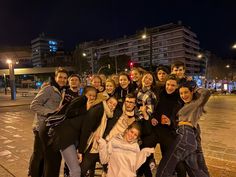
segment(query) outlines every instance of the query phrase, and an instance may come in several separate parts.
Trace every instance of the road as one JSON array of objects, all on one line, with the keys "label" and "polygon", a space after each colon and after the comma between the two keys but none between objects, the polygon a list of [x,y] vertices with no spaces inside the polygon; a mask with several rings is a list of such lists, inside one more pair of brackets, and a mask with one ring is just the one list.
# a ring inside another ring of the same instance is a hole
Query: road
[{"label": "road", "polygon": [[[212,96],[206,106],[207,114],[204,114],[200,122],[200,124],[202,131],[202,144],[207,163],[212,177],[236,177],[236,106],[236,96]],[[34,115],[29,109],[29,106],[14,106],[12,107],[0,107],[0,177],[13,177],[11,176],[22,177],[27,176],[28,162],[32,151],[33,139],[32,128],[31,128]],[[159,154],[157,147],[157,155]]]}]

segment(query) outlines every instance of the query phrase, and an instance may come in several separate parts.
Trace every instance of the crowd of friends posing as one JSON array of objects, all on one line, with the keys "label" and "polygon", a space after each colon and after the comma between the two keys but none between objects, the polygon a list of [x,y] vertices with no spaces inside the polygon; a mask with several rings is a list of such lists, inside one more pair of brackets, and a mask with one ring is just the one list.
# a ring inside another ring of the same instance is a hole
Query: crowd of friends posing
[{"label": "crowd of friends posing", "polygon": [[78,75],[73,74],[68,77],[68,72],[62,68],[58,68],[55,73],[55,77],[51,82],[44,85],[33,100],[30,107],[35,113],[33,128],[35,138],[33,152],[30,160],[28,176],[35,177],[58,177],[60,172],[60,168],[62,157],[65,162],[64,172],[65,176],[76,177],[94,176],[96,163],[99,162],[103,165],[104,174],[108,177],[132,177],[139,176],[152,177],[152,172],[150,166],[154,158],[153,153],[157,144],[160,144],[162,157],[155,172],[156,177],[170,177],[174,176],[181,177],[209,177],[209,173],[204,158],[201,143],[200,128],[198,122],[204,110],[204,106],[210,97],[210,93],[207,89],[201,88],[197,88],[195,82],[185,75],[185,70],[184,63],[180,62],[176,62],[171,65],[171,73],[165,65],[158,67],[155,74],[144,70],[140,68],[132,68],[129,74],[123,72],[118,75],[112,75],[108,77],[94,75],[91,80],[91,83],[83,88],[83,94],[80,93],[80,79]]}]

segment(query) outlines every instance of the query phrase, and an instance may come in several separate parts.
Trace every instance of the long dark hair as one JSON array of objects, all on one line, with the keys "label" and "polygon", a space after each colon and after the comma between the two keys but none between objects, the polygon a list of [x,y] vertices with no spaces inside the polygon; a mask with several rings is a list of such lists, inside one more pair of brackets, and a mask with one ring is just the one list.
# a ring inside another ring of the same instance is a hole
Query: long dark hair
[{"label": "long dark hair", "polygon": [[189,89],[191,93],[192,91],[193,93],[193,97],[192,100],[197,100],[195,99],[199,98],[200,95],[196,92],[193,92],[195,90],[196,86],[197,86],[195,81],[188,81],[184,82],[179,85],[179,89],[183,87],[185,87]]}]

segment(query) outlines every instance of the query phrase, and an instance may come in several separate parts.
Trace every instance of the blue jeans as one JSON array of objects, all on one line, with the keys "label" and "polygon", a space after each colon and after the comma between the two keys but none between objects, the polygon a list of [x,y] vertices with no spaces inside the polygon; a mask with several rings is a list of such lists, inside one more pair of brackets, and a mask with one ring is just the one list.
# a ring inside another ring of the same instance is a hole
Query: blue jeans
[{"label": "blue jeans", "polygon": [[67,149],[61,150],[61,154],[67,165],[69,169],[70,173],[70,177],[80,177],[81,175],[81,170],[77,156],[77,153],[75,145],[71,145],[66,148]]},{"label": "blue jeans", "polygon": [[176,166],[180,161],[184,161],[186,163],[188,175],[191,177],[209,177],[198,165],[198,156],[197,152],[198,144],[196,139],[196,135],[193,128],[190,126],[186,125],[182,125],[180,126],[179,126],[177,130],[176,129],[177,135],[176,139],[174,142],[172,147],[170,147],[169,151],[163,156],[160,162],[157,170],[156,177],[173,177],[173,175],[175,171]]}]

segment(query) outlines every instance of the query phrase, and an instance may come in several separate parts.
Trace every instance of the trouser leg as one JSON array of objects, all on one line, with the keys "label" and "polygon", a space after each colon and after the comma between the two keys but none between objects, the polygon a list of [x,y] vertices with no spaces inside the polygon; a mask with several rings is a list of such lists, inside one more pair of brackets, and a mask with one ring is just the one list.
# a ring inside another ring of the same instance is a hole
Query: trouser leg
[{"label": "trouser leg", "polygon": [[[99,159],[99,154],[97,153],[91,153],[87,152],[86,154],[85,152],[81,165],[81,171],[82,177],[84,177],[86,174],[88,170],[93,169],[89,172],[92,173],[90,172],[94,173],[93,171],[95,170],[93,170],[95,167],[97,161],[98,163]],[[91,177],[94,174],[90,174]]]},{"label": "trouser leg", "polygon": [[157,170],[156,177],[172,177],[175,171],[177,164],[181,161],[185,160],[185,158],[191,154],[196,151],[197,144],[196,142],[195,135],[193,131],[192,127],[184,126],[182,126],[178,128],[178,135],[175,140],[173,144],[169,149],[165,156],[163,156],[160,162]]},{"label": "trouser leg", "polygon": [[43,149],[42,144],[40,140],[38,131],[34,131],[35,138],[34,139],[34,143],[32,157],[31,155],[29,166],[29,171],[28,175],[32,177],[41,177],[43,173]]},{"label": "trouser leg", "polygon": [[40,122],[39,132],[39,136],[43,146],[44,162],[44,170],[43,177],[58,177],[60,172],[61,158],[61,156],[60,151],[54,149],[52,145],[49,145],[48,129],[46,126],[45,122]]},{"label": "trouser leg", "polygon": [[63,157],[65,161],[68,166],[70,173],[70,177],[80,177],[81,175],[81,170],[77,156],[77,152],[75,146],[76,145],[71,145],[66,148],[67,149],[61,150],[62,157]]},{"label": "trouser leg", "polygon": [[201,142],[201,132],[199,124],[198,123],[197,129],[195,131],[197,143],[197,154],[198,164],[199,168],[203,170],[205,173],[206,174],[209,176],[210,176],[206,163],[203,152]]}]

